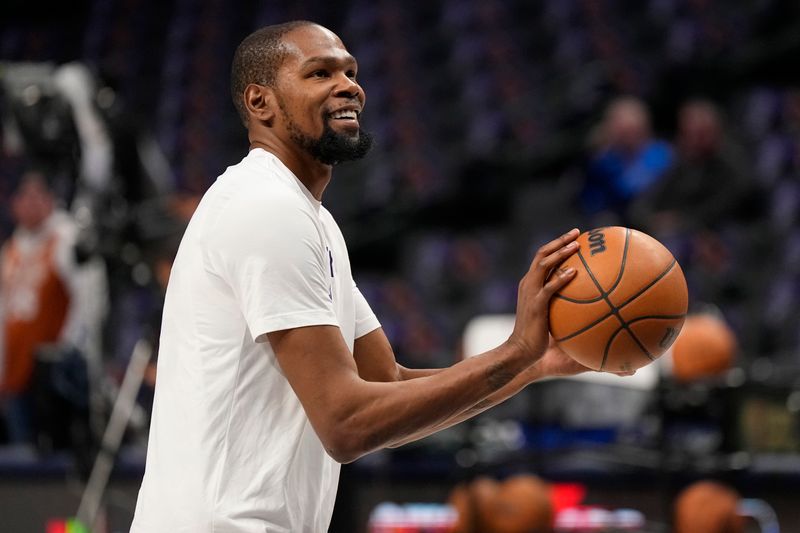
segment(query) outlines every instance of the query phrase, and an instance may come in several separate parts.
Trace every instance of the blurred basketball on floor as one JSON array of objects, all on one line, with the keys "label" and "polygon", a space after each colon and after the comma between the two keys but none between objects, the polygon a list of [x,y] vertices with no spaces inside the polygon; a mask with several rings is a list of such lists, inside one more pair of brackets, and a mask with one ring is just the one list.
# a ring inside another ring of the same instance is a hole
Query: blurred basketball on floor
[{"label": "blurred basketball on floor", "polygon": [[674,508],[674,533],[744,533],[744,519],[736,513],[740,497],[733,489],[719,483],[711,481],[700,481],[689,486],[680,493],[675,501]]},{"label": "blurred basketball on floor", "polygon": [[552,530],[554,519],[554,512],[550,497],[549,486],[537,476],[524,474],[509,478],[502,483],[489,506],[489,512],[483,517],[487,532],[494,533],[545,533]]},{"label": "blurred basketball on floor", "polygon": [[484,532],[491,532],[488,526],[487,517],[492,513],[492,505],[500,488],[500,483],[488,477],[482,476],[474,480],[470,486],[470,493],[473,517],[473,533]]},{"label": "blurred basketball on floor", "polygon": [[697,379],[721,374],[731,367],[737,348],[737,340],[733,331],[722,319],[710,314],[701,314],[688,316],[683,327],[672,348],[673,370],[673,376],[680,381],[691,381]]},{"label": "blurred basketball on floor", "polygon": [[458,517],[452,533],[544,533],[552,530],[554,519],[554,512],[550,496],[549,485],[534,475],[521,474],[510,478],[501,483],[487,477],[479,477],[469,484],[461,484],[454,488],[449,497],[449,504],[456,510]]},{"label": "blurred basketball on floor", "polygon": [[672,255],[659,241],[637,230],[621,227],[604,227],[585,232],[578,237],[579,251],[565,261],[562,267],[574,267],[577,271],[575,278],[552,298],[550,306],[550,332],[563,350],[580,363],[595,370],[614,372],[628,372],[646,365],[661,356],[672,344],[681,329],[688,309],[688,291],[682,270]]},{"label": "blurred basketball on floor", "polygon": [[451,533],[472,533],[472,524],[474,520],[471,505],[468,485],[464,484],[459,484],[451,491],[448,500],[448,504],[453,507],[456,513],[456,521],[451,530]]},{"label": "blurred basketball on floor", "polygon": [[457,520],[452,533],[475,533],[486,531],[486,526],[483,518],[490,512],[489,508],[499,488],[498,482],[486,476],[481,476],[469,483],[461,483],[451,491],[448,502],[457,511]]}]

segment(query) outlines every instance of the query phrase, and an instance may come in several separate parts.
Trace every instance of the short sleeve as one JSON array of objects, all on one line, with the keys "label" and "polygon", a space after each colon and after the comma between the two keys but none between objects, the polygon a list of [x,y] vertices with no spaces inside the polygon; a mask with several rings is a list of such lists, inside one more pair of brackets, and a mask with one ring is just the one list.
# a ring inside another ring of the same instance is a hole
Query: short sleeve
[{"label": "short sleeve", "polygon": [[364,297],[354,282],[353,285],[353,297],[355,309],[355,338],[361,337],[380,327],[380,323]]},{"label": "short sleeve", "polygon": [[302,199],[288,192],[280,195],[240,195],[225,208],[210,233],[206,249],[209,256],[208,263],[230,286],[252,336],[258,342],[264,342],[268,332],[314,325],[339,325],[330,297],[331,281],[327,270],[321,237],[311,206]]}]

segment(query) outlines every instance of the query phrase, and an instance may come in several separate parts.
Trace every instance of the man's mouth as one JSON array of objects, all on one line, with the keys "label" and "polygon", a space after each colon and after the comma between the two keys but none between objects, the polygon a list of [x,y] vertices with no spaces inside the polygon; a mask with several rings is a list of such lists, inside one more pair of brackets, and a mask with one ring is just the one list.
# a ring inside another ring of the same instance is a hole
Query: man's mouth
[{"label": "man's mouth", "polygon": [[358,120],[358,112],[354,110],[340,110],[334,112],[329,115],[330,118],[337,120]]}]

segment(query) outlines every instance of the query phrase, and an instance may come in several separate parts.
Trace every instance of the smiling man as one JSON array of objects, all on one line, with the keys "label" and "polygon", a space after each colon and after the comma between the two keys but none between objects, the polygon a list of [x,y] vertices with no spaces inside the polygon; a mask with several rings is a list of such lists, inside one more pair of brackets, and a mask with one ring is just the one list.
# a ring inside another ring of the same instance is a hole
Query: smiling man
[{"label": "smiling man", "polygon": [[559,269],[560,262],[576,251],[576,229],[540,248],[519,288],[516,326],[510,338],[495,349],[445,369],[411,370],[398,365],[384,332],[354,283],[343,235],[321,201],[335,164],[365,156],[371,140],[359,127],[366,96],[356,80],[357,63],[334,33],[311,22],[293,22],[258,30],[239,44],[232,66],[232,99],[248,132],[250,150],[245,159],[222,174],[204,196],[185,233],[172,270],[165,302],[147,463],[132,530],[137,533],[325,532],[331,517],[341,462],[350,462],[371,451],[415,440],[475,415],[513,395],[536,378],[585,371],[550,342],[546,315],[551,296],[573,278],[575,271]]}]

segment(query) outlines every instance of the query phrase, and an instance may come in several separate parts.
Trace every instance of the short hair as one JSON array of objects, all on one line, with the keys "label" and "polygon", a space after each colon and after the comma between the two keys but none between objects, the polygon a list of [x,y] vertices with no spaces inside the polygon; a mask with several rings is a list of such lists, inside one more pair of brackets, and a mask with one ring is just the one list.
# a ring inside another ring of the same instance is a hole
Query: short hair
[{"label": "short hair", "polygon": [[247,128],[248,116],[243,100],[243,92],[250,83],[273,87],[276,79],[278,70],[288,53],[282,38],[289,32],[297,28],[317,24],[303,19],[279,24],[267,26],[253,32],[240,43],[235,52],[231,70],[231,94],[233,102],[243,124]]},{"label": "short hair", "polygon": [[679,116],[682,117],[688,114],[701,114],[710,119],[716,124],[719,125],[722,120],[722,117],[719,109],[712,101],[703,99],[694,99],[686,101],[682,104],[679,110]]},{"label": "short hair", "polygon": [[51,177],[43,170],[37,167],[33,167],[28,169],[17,179],[12,188],[12,194],[17,194],[21,191],[23,187],[30,183],[38,184],[49,194],[54,194],[53,185]]}]

